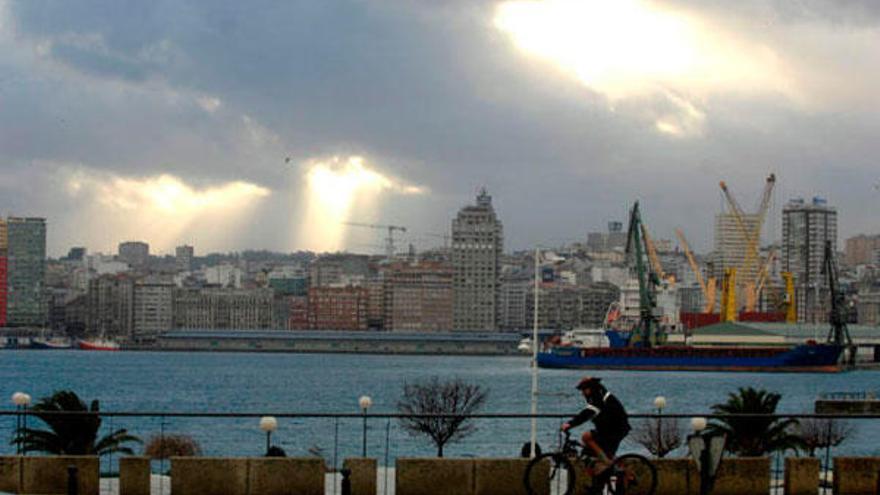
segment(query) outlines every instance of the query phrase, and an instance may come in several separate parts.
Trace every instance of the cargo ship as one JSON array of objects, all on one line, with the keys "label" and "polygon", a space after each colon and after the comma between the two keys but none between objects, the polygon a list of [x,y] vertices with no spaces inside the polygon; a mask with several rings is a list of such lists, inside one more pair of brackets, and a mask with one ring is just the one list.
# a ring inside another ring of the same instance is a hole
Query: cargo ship
[{"label": "cargo ship", "polygon": [[574,368],[597,369],[706,371],[795,372],[838,372],[844,370],[847,359],[841,359],[845,349],[853,349],[841,310],[843,297],[837,289],[836,270],[830,243],[825,244],[825,267],[832,296],[831,327],[827,342],[808,341],[803,344],[778,346],[756,345],[717,345],[703,346],[667,343],[667,334],[658,317],[656,291],[660,279],[646,261],[648,235],[641,221],[638,202],[634,202],[627,235],[626,253],[638,282],[639,299],[637,319],[623,329],[606,330],[608,345],[587,345],[559,340],[545,342],[542,351],[537,354],[537,366],[544,368]]},{"label": "cargo ship", "polygon": [[538,354],[537,361],[539,367],[548,368],[615,369],[640,370],[779,372],[838,372],[843,370],[840,358],[844,348],[835,344],[818,343],[811,341],[797,346],[714,346],[698,347],[687,345],[662,345],[647,347],[620,345],[622,338],[609,329],[608,336],[613,345],[606,347],[568,346],[564,345],[553,346]]}]

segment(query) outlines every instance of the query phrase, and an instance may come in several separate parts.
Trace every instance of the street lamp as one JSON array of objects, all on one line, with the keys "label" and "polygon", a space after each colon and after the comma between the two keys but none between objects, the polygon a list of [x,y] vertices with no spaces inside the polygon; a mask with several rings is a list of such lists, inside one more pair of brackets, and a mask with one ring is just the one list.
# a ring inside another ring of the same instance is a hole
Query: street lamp
[{"label": "street lamp", "polygon": [[[12,395],[11,399],[17,410],[16,421],[16,434],[17,454],[23,454],[23,448],[22,443],[23,437],[23,431],[27,426],[26,420],[27,414],[27,408],[31,403],[31,397],[29,394],[22,392],[16,392]],[[24,416],[21,415],[23,411]]]},{"label": "street lamp", "polygon": [[362,411],[363,415],[363,434],[362,453],[362,457],[366,457],[367,453],[367,413],[368,409],[372,406],[372,400],[368,395],[364,395],[359,398],[358,403]]},{"label": "street lamp", "polygon": [[663,453],[664,443],[662,435],[662,412],[666,405],[666,398],[663,396],[657,396],[654,400],[654,405],[657,410],[658,417],[657,430],[657,457],[662,457]]},{"label": "street lamp", "polygon": [[271,435],[277,428],[278,424],[276,418],[272,416],[262,416],[259,423],[259,428],[266,433],[266,450],[267,456],[271,445]]},{"label": "street lamp", "polygon": [[726,440],[726,434],[717,434],[706,430],[707,422],[705,417],[694,417],[691,422],[694,433],[688,437],[688,444],[691,455],[695,462],[700,473],[700,495],[708,495],[712,488],[715,476],[720,463]]}]

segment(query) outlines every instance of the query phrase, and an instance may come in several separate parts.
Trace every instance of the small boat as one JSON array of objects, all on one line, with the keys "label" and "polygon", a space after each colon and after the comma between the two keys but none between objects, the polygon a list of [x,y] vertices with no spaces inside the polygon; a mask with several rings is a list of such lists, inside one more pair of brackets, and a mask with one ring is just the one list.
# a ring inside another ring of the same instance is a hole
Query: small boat
[{"label": "small boat", "polygon": [[53,350],[73,349],[73,345],[70,339],[61,337],[55,337],[51,338],[35,338],[30,341],[30,349]]},{"label": "small boat", "polygon": [[78,348],[82,350],[101,351],[120,351],[120,345],[115,341],[104,339],[96,339],[94,340],[78,340]]}]

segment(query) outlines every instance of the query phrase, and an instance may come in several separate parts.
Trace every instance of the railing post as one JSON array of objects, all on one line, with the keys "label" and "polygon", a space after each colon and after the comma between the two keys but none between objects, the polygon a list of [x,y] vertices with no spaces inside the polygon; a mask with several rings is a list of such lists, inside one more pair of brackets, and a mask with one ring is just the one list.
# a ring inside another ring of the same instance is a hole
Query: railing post
[{"label": "railing post", "polygon": [[67,469],[68,474],[67,481],[67,495],[78,495],[78,468],[74,465],[69,465]]},{"label": "railing post", "polygon": [[341,485],[341,495],[351,495],[351,478],[350,480],[351,470],[349,469],[343,468],[340,472],[342,476]]}]

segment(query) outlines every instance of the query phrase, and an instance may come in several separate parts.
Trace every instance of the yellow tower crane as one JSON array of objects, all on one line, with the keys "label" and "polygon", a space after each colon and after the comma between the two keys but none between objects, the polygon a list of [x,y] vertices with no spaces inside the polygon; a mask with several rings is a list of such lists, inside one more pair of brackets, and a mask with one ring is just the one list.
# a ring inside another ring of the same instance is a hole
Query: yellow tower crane
[{"label": "yellow tower crane", "polygon": [[771,174],[767,177],[758,210],[755,215],[756,219],[754,229],[750,231],[746,224],[744,211],[733,196],[725,182],[721,181],[719,185],[730,207],[735,220],[747,244],[745,258],[739,270],[743,275],[740,280],[746,299],[746,311],[754,311],[757,298],[755,294],[758,274],[752,274],[752,266],[759,258],[759,247],[762,228],[769,206],[776,179],[775,174]]},{"label": "yellow tower crane", "polygon": [[724,277],[722,283],[722,293],[719,316],[721,322],[731,322],[737,320],[736,295],[736,268],[727,268],[724,273]]}]

